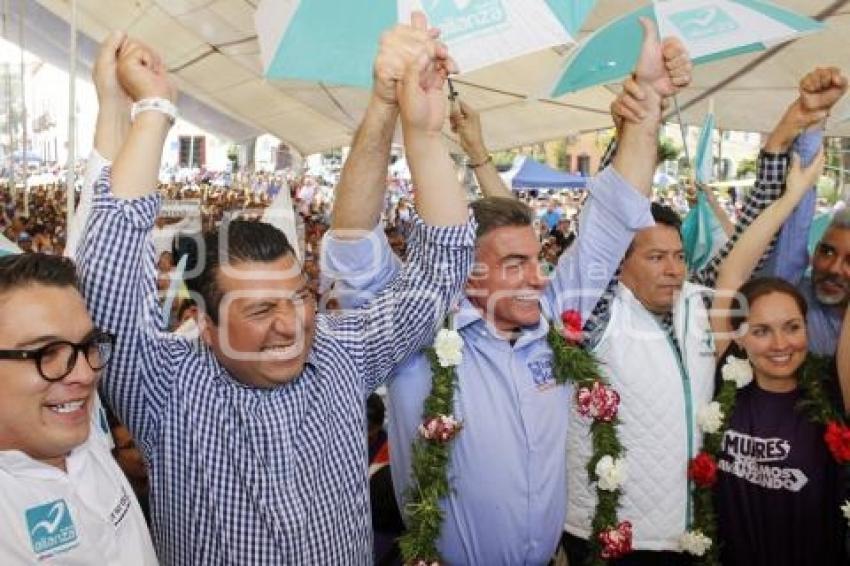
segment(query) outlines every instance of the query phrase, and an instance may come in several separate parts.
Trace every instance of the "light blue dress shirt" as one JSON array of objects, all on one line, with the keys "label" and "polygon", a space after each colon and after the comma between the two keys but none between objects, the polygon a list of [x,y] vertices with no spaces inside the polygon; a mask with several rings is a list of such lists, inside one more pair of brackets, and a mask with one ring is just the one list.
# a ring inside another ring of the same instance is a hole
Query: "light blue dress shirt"
[{"label": "light blue dress shirt", "polygon": [[[546,341],[548,320],[568,309],[578,309],[584,318],[590,313],[617,268],[636,231],[653,225],[648,200],[630,187],[614,169],[609,167],[591,183],[590,196],[582,211],[578,239],[562,258],[542,300],[543,315],[537,325],[523,329],[514,344],[496,335],[469,300],[464,300],[453,320],[464,341],[463,358],[457,370],[458,382],[454,403],[454,416],[462,421],[464,427],[452,446],[448,478],[454,492],[443,501],[445,519],[438,547],[446,564],[546,564],[554,554],[563,527],[566,504],[566,448],[568,404],[572,401],[572,388],[554,384],[552,353]],[[403,509],[403,496],[410,482],[411,446],[422,418],[422,405],[430,390],[432,373],[426,356],[419,353],[397,367],[389,386],[389,433],[391,470],[397,497]],[[381,288],[399,267],[379,229],[372,238],[349,241],[326,238],[322,271],[331,275],[344,308],[353,307]]]}]

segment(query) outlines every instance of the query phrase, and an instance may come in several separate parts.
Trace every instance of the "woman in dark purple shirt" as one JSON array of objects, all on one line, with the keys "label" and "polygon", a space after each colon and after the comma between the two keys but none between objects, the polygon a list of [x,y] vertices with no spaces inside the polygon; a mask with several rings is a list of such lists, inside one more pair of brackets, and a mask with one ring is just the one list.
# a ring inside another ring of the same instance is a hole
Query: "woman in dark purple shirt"
[{"label": "woman in dark purple shirt", "polygon": [[[736,332],[746,323],[746,331],[730,348],[730,354],[749,360],[753,370],[753,381],[738,390],[733,410],[718,453],[718,480],[715,488],[722,561],[724,565],[821,566],[847,564],[844,541],[846,522],[840,508],[845,499],[842,470],[824,442],[824,426],[813,421],[798,405],[803,394],[797,380],[809,354],[806,332],[806,302],[794,287],[779,278],[752,279],[739,290],[749,305],[748,317],[731,320]],[[820,364],[825,371],[821,376],[831,401],[838,407],[842,404],[831,364]]]},{"label": "woman in dark purple shirt", "polygon": [[[797,157],[787,177],[785,193],[750,225],[720,267],[712,306],[711,321],[722,381],[713,411],[703,407],[703,417],[698,416],[712,460],[716,461],[716,481],[713,485],[718,540],[710,542],[709,552],[719,552],[724,565],[817,566],[846,564],[845,539],[846,522],[841,509],[844,500],[843,471],[824,441],[824,414],[839,421],[846,412],[850,390],[847,386],[843,400],[829,363],[809,355],[806,321],[807,302],[791,284],[774,278],[748,280],[758,260],[784,222],[821,173],[824,159],[821,151],[810,167],[802,168]],[[821,392],[818,401],[820,419],[812,418],[811,411],[801,411],[800,400],[811,401],[812,383]],[[840,339],[838,358],[850,356],[850,321]],[[692,478],[696,486],[711,486],[713,473],[696,476],[692,465]],[[850,380],[850,361],[839,361],[838,367],[842,382]]]}]

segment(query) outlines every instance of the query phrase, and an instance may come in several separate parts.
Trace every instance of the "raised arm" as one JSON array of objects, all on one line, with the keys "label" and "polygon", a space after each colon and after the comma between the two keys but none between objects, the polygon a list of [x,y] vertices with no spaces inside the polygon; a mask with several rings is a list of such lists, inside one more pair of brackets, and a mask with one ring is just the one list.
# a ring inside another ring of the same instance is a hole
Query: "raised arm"
[{"label": "raised arm", "polygon": [[479,185],[485,197],[499,197],[514,198],[513,194],[505,185],[495,166],[484,142],[480,117],[479,113],[472,108],[462,100],[456,99],[452,105],[450,119],[452,131],[458,134],[460,144],[470,161],[468,166],[473,170]]},{"label": "raised arm", "polygon": [[654,26],[649,20],[643,20],[644,40],[635,73],[624,83],[623,94],[616,103],[622,106],[624,120],[618,121],[619,147],[612,166],[608,167],[594,179],[589,195],[580,215],[577,240],[559,262],[553,283],[547,291],[547,299],[554,302],[555,314],[571,309],[578,310],[588,321],[585,328],[595,335],[607,318],[609,304],[616,284],[615,273],[636,231],[653,225],[648,199],[657,156],[657,139],[664,98],[690,83],[691,62],[682,44],[673,38],[658,42]]},{"label": "raised arm", "polygon": [[[97,325],[117,334],[116,352],[102,379],[101,385],[109,403],[137,439],[144,444],[148,440],[174,374],[159,354],[166,345],[159,336],[161,325],[156,287],[156,271],[153,247],[149,238],[159,205],[155,191],[163,142],[170,123],[167,117],[155,111],[146,111],[137,116],[116,158],[111,178],[107,169],[97,185],[90,219],[85,228],[78,256],[80,279],[87,305]],[[158,97],[174,100],[176,94],[158,57],[144,45],[127,39],[121,48],[118,64],[118,74],[122,87],[135,100]]]},{"label": "raised arm", "polygon": [[442,140],[441,131],[446,115],[446,95],[442,92],[447,70],[434,58],[425,51],[410,60],[398,92],[403,132],[408,160],[416,188],[416,204],[419,217],[410,244],[411,251],[409,261],[386,289],[360,311],[347,315],[356,318],[360,330],[351,346],[356,358],[362,361],[362,371],[368,387],[373,387],[385,380],[395,366],[431,340],[437,327],[459,296],[470,270],[474,252],[474,221],[470,220],[464,192],[455,174],[453,163]]},{"label": "raised arm", "polygon": [[803,170],[798,155],[794,155],[792,168],[788,175],[785,194],[763,212],[742,235],[735,246],[720,266],[716,284],[716,291],[711,311],[711,323],[715,336],[717,356],[721,356],[727,349],[730,339],[731,326],[729,309],[732,304],[733,295],[749,278],[755,269],[757,263],[776,233],[823,170],[824,156],[822,150],[811,164]]},{"label": "raised arm", "polygon": [[642,194],[650,195],[653,174],[657,164],[657,139],[661,116],[662,101],[690,83],[692,66],[687,52],[679,40],[670,38],[660,42],[653,22],[646,18],[640,18],[644,31],[644,39],[634,76],[637,89],[631,88],[640,104],[635,121],[624,120],[618,143],[618,150],[612,165],[628,183]]},{"label": "raised arm", "polygon": [[[398,93],[401,110],[402,128],[406,152],[414,186],[417,212],[426,224],[441,226],[465,224],[469,216],[464,192],[457,178],[452,160],[442,138],[442,127],[445,121],[447,98],[443,89],[448,70],[424,50],[408,62],[403,80],[398,86]],[[422,18],[417,25],[424,26],[424,15],[415,12],[413,18]]]},{"label": "raised arm", "polygon": [[399,111],[398,106],[397,90],[409,59],[423,51],[449,69],[454,70],[454,64],[448,57],[446,47],[437,41],[438,30],[428,28],[420,14],[412,16],[412,25],[399,25],[382,35],[378,54],[373,65],[373,89],[366,113],[353,139],[350,153],[343,169],[335,200],[331,224],[335,237],[343,239],[357,238],[364,231],[372,230],[378,222],[384,203],[387,172],[391,144]]},{"label": "raised arm", "polygon": [[117,77],[118,55],[126,36],[122,32],[113,31],[102,43],[92,71],[92,76],[98,100],[98,112],[95,125],[94,146],[88,159],[79,202],[68,231],[65,252],[66,257],[75,257],[81,233],[88,219],[92,204],[95,184],[103,168],[111,163],[126,139],[130,126],[130,99],[119,83]]},{"label": "raised arm", "polygon": [[[117,198],[132,199],[153,194],[157,188],[162,149],[165,138],[171,126],[171,119],[161,112],[149,110],[137,115],[131,127],[126,140],[117,155],[112,170],[112,192]],[[119,76],[123,87],[134,101],[155,98],[165,99],[173,103],[176,99],[176,90],[159,55],[143,44],[133,41],[125,41],[119,56]]]},{"label": "raised arm", "polygon": [[[788,165],[788,151],[801,131],[815,127],[823,121],[830,110],[846,91],[847,81],[836,68],[822,69],[818,68],[804,76],[800,83],[800,96],[788,108],[769,136],[758,158],[757,182],[745,201],[734,233],[728,242],[696,277],[700,283],[710,287],[714,285],[719,265],[729,253],[748,226],[773,202],[782,194]],[[764,265],[773,247],[771,242],[755,269],[760,270]]]}]

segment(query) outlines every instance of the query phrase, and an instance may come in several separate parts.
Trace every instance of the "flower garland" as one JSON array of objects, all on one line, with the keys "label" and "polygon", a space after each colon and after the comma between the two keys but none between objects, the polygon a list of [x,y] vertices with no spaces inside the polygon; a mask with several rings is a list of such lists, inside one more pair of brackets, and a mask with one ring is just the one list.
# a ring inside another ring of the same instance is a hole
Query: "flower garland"
[{"label": "flower garland", "polygon": [[617,435],[618,415],[620,398],[618,393],[604,381],[598,362],[592,354],[581,347],[583,325],[579,311],[569,310],[562,313],[562,326],[560,330],[551,324],[547,338],[554,355],[553,363],[555,380],[560,384],[571,382],[575,384],[577,410],[581,416],[592,419],[590,430],[592,439],[593,453],[586,466],[589,480],[596,483],[597,504],[592,522],[592,534],[589,541],[591,551],[588,556],[588,564],[595,565],[605,564],[607,560],[621,557],[632,551],[632,524],[627,521],[618,522],[617,514],[621,495],[620,487],[627,477],[624,458],[625,450]]},{"label": "flower garland", "polygon": [[431,391],[423,406],[423,421],[419,428],[419,439],[413,443],[412,468],[413,479],[408,492],[408,502],[405,507],[407,531],[398,541],[405,564],[416,566],[438,566],[442,560],[436,547],[443,521],[443,514],[438,501],[449,494],[450,488],[447,475],[450,454],[449,445],[462,428],[462,424],[452,416],[454,393],[457,378],[455,368],[462,360],[463,340],[457,331],[444,328],[438,332],[433,346],[426,350],[432,370],[432,382]]},{"label": "flower garland", "polygon": [[[580,314],[574,310],[563,312],[561,329],[551,325],[546,339],[553,351],[554,376],[558,385],[573,381],[577,388],[576,401],[579,414],[594,420],[591,426],[594,454],[587,465],[589,477],[596,479],[598,502],[593,522],[592,551],[589,564],[604,564],[606,560],[621,557],[632,550],[632,527],[628,521],[617,522],[620,488],[626,477],[623,447],[616,434],[619,394],[603,381],[597,360],[580,346],[582,339],[582,323]],[[433,346],[426,350],[432,370],[432,389],[423,406],[423,421],[419,428],[419,438],[413,443],[412,480],[405,509],[408,530],[399,540],[403,561],[408,566],[438,566],[443,562],[436,546],[444,520],[439,500],[450,493],[447,476],[450,443],[462,429],[462,424],[451,415],[457,378],[455,367],[461,363],[463,343],[461,336],[454,330],[440,329]]]},{"label": "flower garland", "polygon": [[[697,421],[704,434],[702,451],[688,463],[688,476],[694,483],[694,514],[693,529],[684,533],[680,539],[681,550],[696,556],[699,564],[717,566],[721,565],[719,547],[714,542],[717,538],[717,517],[714,509],[713,488],[717,480],[717,459],[720,452],[723,438],[734,410],[738,391],[752,381],[753,373],[749,360],[732,357],[721,368],[722,384],[713,401],[698,411]],[[828,368],[829,360],[810,354],[803,364],[798,383],[803,395],[797,406],[813,423],[825,425],[824,441],[836,461],[842,465],[850,463],[850,429],[845,425],[843,415],[832,406],[823,387],[822,376]],[[845,517],[850,521],[850,501],[841,508]]]}]

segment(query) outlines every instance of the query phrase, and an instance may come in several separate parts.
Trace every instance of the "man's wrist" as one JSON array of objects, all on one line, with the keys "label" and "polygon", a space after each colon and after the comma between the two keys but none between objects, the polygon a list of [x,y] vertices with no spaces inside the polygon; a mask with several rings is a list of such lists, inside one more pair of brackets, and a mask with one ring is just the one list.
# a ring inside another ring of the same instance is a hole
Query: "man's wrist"
[{"label": "man's wrist", "polygon": [[125,117],[129,122],[131,104],[130,100],[126,98],[112,97],[106,97],[98,100],[98,115],[103,115],[108,117],[111,119],[117,117]]},{"label": "man's wrist", "polygon": [[400,110],[396,101],[389,101],[372,91],[368,107],[372,111],[397,115]]},{"label": "man's wrist", "polygon": [[480,146],[465,152],[468,158],[470,164],[481,164],[485,161],[490,157],[490,152],[484,146]]},{"label": "man's wrist", "polygon": [[[645,119],[641,121],[642,124],[651,121],[660,122],[662,114],[661,104],[663,99],[662,95],[655,91],[654,87],[650,84],[641,82],[639,84],[645,95],[643,100],[638,101],[645,113]],[[629,121],[623,119],[622,122],[623,125]]]},{"label": "man's wrist", "polygon": [[770,133],[763,149],[767,152],[774,153],[783,153],[787,152],[794,140],[805,125],[802,119],[802,110],[797,100],[786,111],[776,128]]},{"label": "man's wrist", "polygon": [[133,127],[138,126],[146,130],[156,130],[165,136],[172,126],[172,122],[169,116],[160,112],[150,111],[146,111],[137,115],[133,121]]}]

